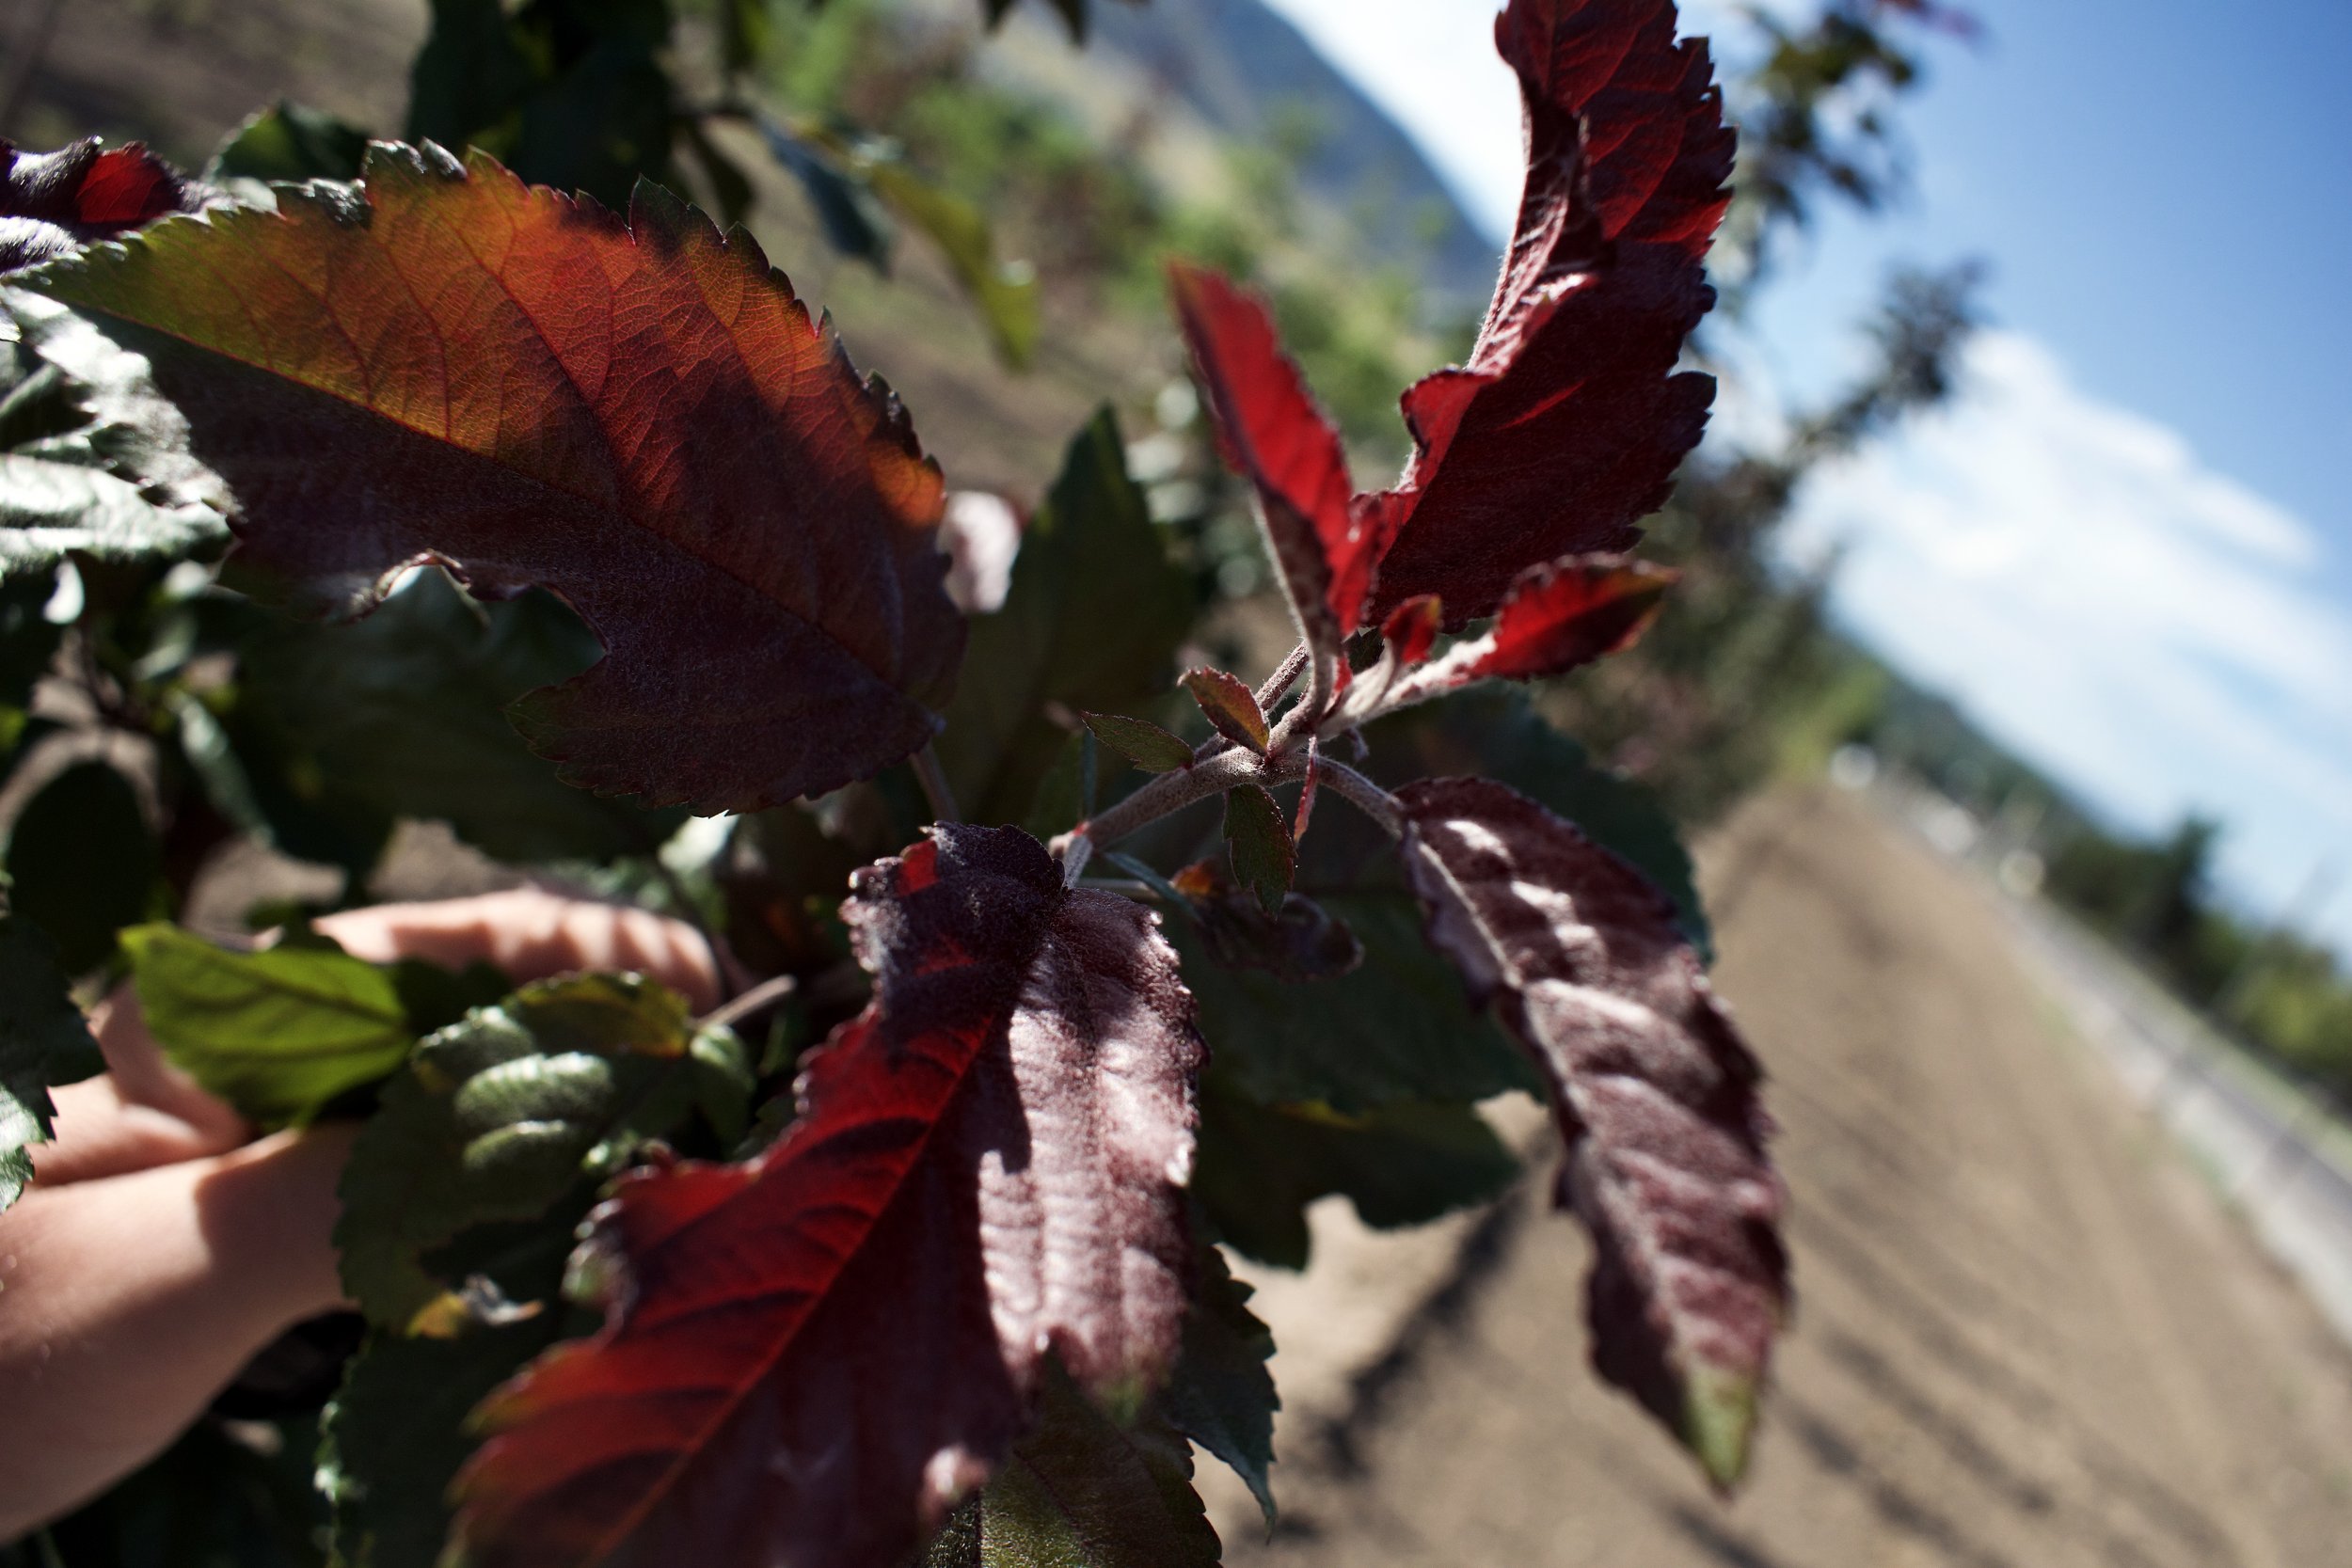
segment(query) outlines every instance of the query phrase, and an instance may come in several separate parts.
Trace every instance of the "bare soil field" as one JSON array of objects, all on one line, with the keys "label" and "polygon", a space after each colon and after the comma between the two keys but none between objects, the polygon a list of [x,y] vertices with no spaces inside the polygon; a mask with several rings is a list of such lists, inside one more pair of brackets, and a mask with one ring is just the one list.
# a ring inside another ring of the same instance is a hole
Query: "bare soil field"
[{"label": "bare soil field", "polygon": [[[1718,836],[1704,858],[1723,950],[1716,976],[1769,1065],[1791,1203],[1798,1300],[1750,1483],[1725,1504],[1632,1405],[1592,1381],[1580,1321],[1585,1249],[1574,1227],[1538,1201],[1545,1180],[1446,1247],[1450,1269],[1390,1350],[1325,1397],[1302,1375],[1279,1443],[1277,1533],[1220,1509],[1231,1560],[1262,1568],[1421,1563],[1672,1568],[2321,1568],[2352,1563],[2352,1361],[2191,1168],[2131,1112],[2108,1068],[2073,1037],[2018,966],[1994,912],[1962,875],[1844,797],[1798,792],[1758,801]],[[1328,1319],[1312,1274],[1263,1295],[1279,1337]]]}]

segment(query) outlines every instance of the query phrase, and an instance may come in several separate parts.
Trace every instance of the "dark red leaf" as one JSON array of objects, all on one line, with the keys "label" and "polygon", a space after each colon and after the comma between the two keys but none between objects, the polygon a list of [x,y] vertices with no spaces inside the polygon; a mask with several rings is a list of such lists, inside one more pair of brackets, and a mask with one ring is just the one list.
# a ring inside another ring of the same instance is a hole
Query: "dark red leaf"
[{"label": "dark red leaf", "polygon": [[1683,1439],[1720,1486],[1741,1472],[1770,1349],[1787,1305],[1787,1260],[1777,1230],[1782,1193],[1763,1151],[1769,1122],[1756,1098],[1761,1070],[1711,990],[1667,899],[1632,869],[1534,802],[1487,780],[1443,779],[1416,782],[1402,788],[1406,871],[1424,906],[1431,941],[1462,969],[1474,998],[1490,1006],[1546,1073],[1568,1152],[1560,1193],[1593,1230],[1597,1251],[1588,1299],[1597,1369],[1636,1396]]},{"label": "dark red leaf", "polygon": [[440,154],[378,145],[370,151],[362,198],[322,186],[279,191],[278,213],[227,208],[198,223],[169,223],[27,277],[152,360],[158,383],[190,420],[196,453],[230,481],[241,509],[231,520],[246,557],[294,581],[312,609],[363,612],[406,563],[439,558],[490,594],[543,584],[566,598],[603,640],[609,657],[575,681],[525,697],[516,722],[574,784],[708,810],[756,808],[876,772],[930,738],[963,642],[934,540],[944,489],[894,396],[858,376],[836,341],[740,230],[727,237],[660,187],[641,183],[628,219],[521,182],[479,152],[464,168]]},{"label": "dark red leaf", "polygon": [[103,150],[94,137],[47,154],[26,154],[0,138],[0,273],[73,252],[81,246],[142,226],[168,214],[199,212],[215,194],[170,167],[137,142]]},{"label": "dark red leaf", "polygon": [[1168,271],[1178,313],[1227,461],[1253,483],[1287,589],[1314,646],[1328,656],[1360,625],[1383,538],[1377,537],[1351,505],[1351,482],[1339,435],[1307,390],[1297,368],[1281,351],[1273,323],[1260,301],[1212,271],[1177,262]]},{"label": "dark red leaf", "polygon": [[861,873],[844,912],[878,990],[872,1006],[812,1057],[801,1082],[802,1115],[766,1154],[743,1165],[687,1164],[626,1180],[597,1217],[590,1252],[609,1284],[607,1325],[595,1339],[552,1353],[485,1408],[495,1433],[461,1479],[459,1532],[474,1568],[821,1562],[833,1568],[897,1568],[961,1495],[981,1481],[1025,1425],[1048,1350],[1090,1394],[1131,1399],[1162,1378],[1179,1343],[1189,1263],[1181,1192],[1193,1158],[1193,1079],[1202,1055],[1173,952],[1141,907],[1105,892],[1063,889],[1057,865],[1020,830],[940,825],[926,843]]},{"label": "dark red leaf", "polygon": [[1188,671],[1180,678],[1216,731],[1232,743],[1263,754],[1270,740],[1270,730],[1250,686],[1225,671],[1202,667]]},{"label": "dark red leaf", "polygon": [[1382,615],[1415,594],[1437,593],[1454,625],[1491,613],[1522,569],[1565,555],[1626,548],[1639,536],[1634,523],[1663,502],[1676,467],[1699,437],[1713,390],[1710,377],[1673,372],[1686,337],[1713,301],[1702,262],[1725,202],[1733,149],[1703,41],[1677,42],[1672,0],[1514,0],[1496,24],[1497,46],[1521,77],[1529,167],[1518,224],[1489,311],[1468,364],[1423,379],[1403,400],[1418,449],[1398,489],[1362,500],[1372,531],[1393,541],[1378,571],[1373,613]]}]

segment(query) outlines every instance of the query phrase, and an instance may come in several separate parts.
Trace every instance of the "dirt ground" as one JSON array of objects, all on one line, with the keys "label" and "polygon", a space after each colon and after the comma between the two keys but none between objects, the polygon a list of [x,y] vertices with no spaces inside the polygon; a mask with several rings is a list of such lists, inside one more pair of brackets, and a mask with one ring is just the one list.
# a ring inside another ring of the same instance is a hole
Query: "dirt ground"
[{"label": "dirt ground", "polygon": [[[1228,1519],[1229,1560],[1260,1568],[1422,1563],[1667,1568],[2325,1568],[2352,1563],[2352,1362],[2293,1288],[2264,1260],[2192,1168],[2160,1144],[2016,965],[1992,912],[1961,875],[1846,798],[1809,792],[1766,799],[1735,822],[1705,856],[1723,948],[1717,978],[1772,1068],[1800,1298],[1749,1485],[1726,1505],[1634,1407],[1592,1381],[1580,1318],[1585,1247],[1572,1224],[1522,1198],[1469,1233],[1461,1268],[1413,1317],[1400,1343],[1322,1410],[1287,1423],[1275,1477],[1284,1520],[1272,1540]],[[1268,1292],[1279,1335],[1320,1321],[1311,1290]]]}]

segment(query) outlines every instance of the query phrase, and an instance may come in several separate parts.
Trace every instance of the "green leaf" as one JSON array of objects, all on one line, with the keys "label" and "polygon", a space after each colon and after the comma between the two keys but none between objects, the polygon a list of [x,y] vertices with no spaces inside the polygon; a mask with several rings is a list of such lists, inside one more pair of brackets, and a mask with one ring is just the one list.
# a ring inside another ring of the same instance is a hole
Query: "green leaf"
[{"label": "green leaf", "polygon": [[585,1193],[527,1230],[495,1227],[458,1262],[516,1306],[500,1323],[472,1323],[450,1338],[411,1338],[372,1329],[324,1416],[318,1466],[319,1487],[331,1503],[337,1561],[373,1568],[433,1568],[440,1561],[451,1521],[446,1494],[456,1472],[479,1442],[468,1419],[482,1399],[576,1325],[560,1297],[574,1228],[593,1199]]},{"label": "green leaf", "polygon": [[431,1269],[426,1255],[481,1225],[537,1219],[568,1193],[615,1173],[650,1140],[670,1134],[699,1112],[723,1147],[743,1135],[753,1078],[739,1043],[725,1030],[695,1032],[684,1000],[653,982],[632,976],[591,974],[534,985],[421,1041],[409,1071],[393,1078],[359,1138],[340,1188],[344,1209],[336,1232],[345,1287],[373,1324],[397,1332],[444,1332],[460,1305],[449,1299],[455,1284]]},{"label": "green leaf", "polygon": [[1114,714],[1085,712],[1079,716],[1100,741],[1145,770],[1156,773],[1173,771],[1192,765],[1193,748],[1178,736],[1149,721]]},{"label": "green leaf", "polygon": [[345,855],[373,857],[396,817],[446,821],[459,837],[501,861],[525,863],[651,853],[684,821],[682,810],[649,811],[628,800],[605,799],[560,782],[556,765],[533,753],[504,713],[525,692],[564,682],[595,663],[602,649],[572,612],[543,591],[491,604],[473,600],[437,569],[419,573],[365,619],[343,625],[299,623],[272,616],[241,647],[242,688],[228,727],[254,782],[256,798],[281,847],[298,856],[348,863]]},{"label": "green leaf", "polygon": [[1090,803],[1088,798],[1086,757],[1087,735],[1069,735],[1057,753],[1054,765],[1036,789],[1028,813],[1021,825],[1035,837],[1045,843],[1090,815]]},{"label": "green leaf", "polygon": [[212,183],[237,177],[270,182],[299,182],[316,179],[350,181],[358,179],[369,136],[365,131],[326,113],[281,99],[270,108],[255,113],[230,134],[208,164],[203,177]]},{"label": "green leaf", "polygon": [[1295,848],[1285,816],[1270,793],[1259,784],[1244,784],[1227,793],[1222,832],[1231,848],[1234,878],[1241,885],[1254,892],[1269,916],[1279,911],[1295,874]]},{"label": "green leaf", "polygon": [[1310,1251],[1306,1206],[1329,1193],[1346,1196],[1365,1224],[1380,1229],[1414,1225],[1497,1196],[1518,1174],[1518,1162],[1471,1106],[1403,1101],[1353,1117],[1312,1102],[1262,1107],[1218,1085],[1214,1068],[1202,1085],[1198,1162],[1193,1189],[1223,1239],[1251,1258],[1281,1267],[1304,1267]]},{"label": "green leaf", "polygon": [[0,918],[0,1211],[14,1203],[33,1176],[27,1148],[52,1137],[54,1108],[47,1089],[94,1075],[104,1068],[79,1007],[74,1005],[47,938],[20,918]]},{"label": "green leaf", "polygon": [[1014,370],[1025,369],[1030,360],[1040,330],[1040,291],[1034,269],[1025,261],[998,260],[988,218],[977,205],[928,183],[900,162],[876,160],[862,169],[872,189],[898,215],[919,230],[940,248],[961,287],[978,308],[998,357]]},{"label": "green leaf", "polygon": [[414,64],[406,140],[431,139],[453,150],[479,145],[525,179],[567,193],[582,189],[614,211],[626,211],[633,183],[641,177],[671,183],[670,153],[675,120],[673,86],[660,60],[670,36],[670,8],[657,0],[509,7],[497,0],[432,0],[433,27]]},{"label": "green leaf", "polygon": [[869,263],[879,272],[888,274],[894,237],[890,221],[869,185],[848,173],[830,146],[802,136],[770,118],[762,117],[758,125],[771,156],[798,180],[832,247],[842,254]]},{"label": "green leaf", "polygon": [[1703,958],[1712,958],[1711,935],[1696,888],[1691,860],[1671,816],[1651,790],[1595,765],[1581,746],[1540,717],[1523,692],[1499,688],[1477,689],[1375,724],[1369,729],[1376,770],[1387,783],[1425,776],[1483,775],[1507,784],[1573,823],[1588,837],[1638,869],[1674,903],[1680,927]]},{"label": "green leaf", "polygon": [[981,1497],[959,1511],[924,1556],[924,1568],[1210,1568],[1220,1560],[1219,1542],[1192,1486],[1190,1455],[1183,1436],[1153,1417],[1123,1427],[1091,1404],[1051,1363],[1041,1393],[1039,1424],[1013,1450]]},{"label": "green leaf", "polygon": [[154,389],[145,358],[125,351],[66,309],[30,294],[10,291],[0,303],[0,578],[46,571],[73,551],[103,561],[150,560],[209,550],[228,537],[222,515],[230,501],[225,485],[188,452],[186,419]]},{"label": "green leaf", "polygon": [[169,1059],[248,1119],[266,1129],[299,1124],[347,1091],[380,1080],[401,1066],[414,1038],[395,981],[387,971],[345,955],[324,938],[250,953],[229,951],[167,925],[148,925],[121,933],[147,1024]]},{"label": "green leaf", "polygon": [[56,944],[60,960],[69,974],[82,975],[113,955],[118,930],[152,913],[159,893],[160,849],[132,782],[108,763],[87,760],[63,769],[28,800],[10,832],[6,859],[12,912],[40,927]]},{"label": "green leaf", "polygon": [[1474,1101],[1515,1089],[1541,1095],[1545,1085],[1524,1055],[1486,1015],[1470,1007],[1455,969],[1423,941],[1418,903],[1403,891],[1320,895],[1316,901],[1349,927],[1363,949],[1363,961],[1343,975],[1305,982],[1288,981],[1262,969],[1233,969],[1216,960],[1206,936],[1186,920],[1169,918],[1162,927],[1183,955],[1184,975],[1198,1001],[1200,1031],[1215,1055],[1221,1078],[1235,1093],[1263,1105],[1318,1101],[1348,1114],[1408,1101]]},{"label": "green leaf", "polygon": [[1048,703],[1078,710],[1113,711],[1144,705],[1165,690],[1177,648],[1189,629],[1196,604],[1189,577],[1169,562],[1162,537],[1125,467],[1123,442],[1115,417],[1106,407],[1073,441],[1062,471],[1025,534],[1003,608],[972,621],[963,671],[936,748],[965,810],[978,823],[1018,823],[1026,816],[1041,782],[1053,766],[1067,734],[1046,715]]},{"label": "green leaf", "polygon": [[1187,1318],[1181,1357],[1163,1402],[1170,1423],[1186,1437],[1228,1465],[1248,1484],[1271,1530],[1278,1517],[1268,1474],[1273,1462],[1273,1418],[1280,1404],[1268,1365],[1276,1346],[1268,1327],[1248,1307],[1253,1288],[1233,1278],[1218,1248],[1200,1246],[1199,1279],[1192,1311]]}]

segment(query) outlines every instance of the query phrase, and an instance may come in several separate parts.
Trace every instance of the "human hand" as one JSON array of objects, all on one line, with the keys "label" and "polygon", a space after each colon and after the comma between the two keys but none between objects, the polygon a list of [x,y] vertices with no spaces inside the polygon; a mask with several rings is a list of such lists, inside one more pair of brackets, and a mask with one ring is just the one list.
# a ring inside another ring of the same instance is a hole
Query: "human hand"
[{"label": "human hand", "polygon": [[[0,1220],[0,1406],[11,1419],[8,1464],[0,1467],[0,1543],[83,1502],[166,1448],[261,1349],[292,1325],[342,1302],[331,1233],[339,1211],[334,1190],[356,1130],[324,1125],[251,1141],[251,1129],[162,1056],[126,985],[95,1011],[91,1026],[109,1066],[102,1077],[56,1091],[56,1141],[33,1148],[34,1185]],[[707,944],[688,927],[646,912],[524,890],[445,902],[384,906],[322,918],[318,928],[370,962],[416,956],[452,966],[485,959],[518,984],[580,969],[635,969],[680,990],[699,1013],[718,1002],[717,969]]]}]

